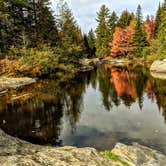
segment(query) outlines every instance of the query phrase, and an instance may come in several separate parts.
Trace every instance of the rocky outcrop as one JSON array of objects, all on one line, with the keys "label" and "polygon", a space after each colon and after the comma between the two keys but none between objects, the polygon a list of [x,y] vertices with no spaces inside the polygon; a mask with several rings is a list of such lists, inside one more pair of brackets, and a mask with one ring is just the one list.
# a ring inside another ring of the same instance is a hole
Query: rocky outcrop
[{"label": "rocky outcrop", "polygon": [[160,60],[154,61],[150,68],[151,74],[154,78],[165,79],[166,79],[166,59],[162,60]]},{"label": "rocky outcrop", "polygon": [[113,153],[120,157],[120,161],[125,161],[120,163],[118,160],[109,159],[101,155],[98,151],[93,148],[86,148],[64,147],[57,148],[55,147],[50,147],[35,145],[28,143],[17,138],[12,137],[6,134],[0,129],[0,166],[12,166],[16,165],[27,166],[81,166],[122,166],[126,165],[137,166],[144,166],[148,165],[155,166],[162,166],[166,165],[166,157],[158,152],[142,146],[135,143],[133,146],[127,146],[123,144],[117,144],[111,153]]},{"label": "rocky outcrop", "polygon": [[127,165],[136,166],[165,166],[166,164],[166,156],[162,154],[155,150],[153,150],[147,147],[140,145],[134,142],[132,146],[128,146],[120,143],[118,143],[112,151],[115,155],[119,156],[121,160],[129,164]]},{"label": "rocky outcrop", "polygon": [[110,160],[106,158],[99,154],[96,149],[90,148],[86,148],[64,147],[58,148],[52,147],[40,146],[31,144],[16,138],[10,136],[6,134],[1,130],[0,131],[0,165],[3,166],[12,166],[16,165],[27,166],[76,166],[110,166],[114,164],[114,162],[108,161]]},{"label": "rocky outcrop", "polygon": [[0,93],[6,92],[8,89],[15,88],[22,86],[28,85],[36,82],[36,80],[31,78],[26,77],[20,78],[12,78],[2,77],[4,78],[0,78]]}]

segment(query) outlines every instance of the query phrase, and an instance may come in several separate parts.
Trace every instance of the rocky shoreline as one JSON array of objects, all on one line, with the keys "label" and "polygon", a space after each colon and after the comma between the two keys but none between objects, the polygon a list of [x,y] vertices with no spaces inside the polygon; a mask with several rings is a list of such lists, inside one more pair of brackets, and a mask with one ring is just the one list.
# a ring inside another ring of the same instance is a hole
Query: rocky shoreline
[{"label": "rocky shoreline", "polygon": [[166,165],[166,156],[157,151],[140,145],[136,143],[130,146],[125,145],[120,143],[118,143],[115,147],[110,153],[114,156],[118,156],[118,159],[114,157],[114,158],[105,157],[102,153],[97,151],[96,149],[87,147],[88,148],[79,148],[67,146],[63,147],[53,147],[34,145],[25,141],[19,139],[8,135],[0,129],[0,166],[12,166],[16,165],[27,166],[81,166],[162,166]]}]

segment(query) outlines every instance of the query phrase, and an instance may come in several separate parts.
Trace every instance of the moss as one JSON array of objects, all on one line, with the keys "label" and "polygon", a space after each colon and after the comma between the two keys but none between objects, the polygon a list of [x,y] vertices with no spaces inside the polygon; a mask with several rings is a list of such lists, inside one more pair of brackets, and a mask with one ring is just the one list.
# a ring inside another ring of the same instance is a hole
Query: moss
[{"label": "moss", "polygon": [[125,166],[129,166],[129,164],[121,159],[120,157],[111,152],[107,151],[103,152],[101,154],[106,157],[114,161],[119,162],[123,165]]}]

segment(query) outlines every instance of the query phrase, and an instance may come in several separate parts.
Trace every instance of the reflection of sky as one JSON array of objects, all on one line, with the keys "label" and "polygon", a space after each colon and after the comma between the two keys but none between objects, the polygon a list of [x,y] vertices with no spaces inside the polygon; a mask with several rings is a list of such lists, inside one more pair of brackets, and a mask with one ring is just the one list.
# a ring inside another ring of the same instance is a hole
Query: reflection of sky
[{"label": "reflection of sky", "polygon": [[151,101],[144,93],[144,99],[143,106],[142,110],[140,110],[138,102],[133,103],[130,108],[126,107],[122,102],[118,107],[114,106],[110,109],[110,113],[105,109],[102,103],[102,96],[100,92],[95,90],[90,85],[85,93],[84,100],[84,111],[82,112],[80,121],[77,125],[77,130],[74,135],[70,135],[70,131],[67,125],[63,135],[64,139],[64,143],[69,144],[77,145],[82,144],[82,146],[92,146],[100,148],[111,148],[117,141],[124,142],[128,140],[129,142],[134,140],[139,142],[143,144],[158,146],[166,153],[166,144],[165,140],[166,136],[166,127],[162,114],[162,110],[160,113],[156,103]]},{"label": "reflection of sky", "polygon": [[[96,25],[95,17],[96,19],[96,13],[99,9],[102,4],[106,4],[110,9],[111,11],[115,10],[118,14],[123,10],[127,8],[130,11],[135,12],[136,9],[138,4],[141,4],[144,16],[148,15],[146,14],[154,15],[157,9],[159,2],[159,1],[162,2],[163,0],[122,0],[92,0],[94,1],[86,0],[66,0],[68,3],[71,9],[72,9],[77,21],[78,21],[79,25],[82,27],[83,31],[87,32],[90,28],[94,28]],[[55,11],[56,7],[56,3],[60,0],[51,0],[53,4],[53,8]]]}]

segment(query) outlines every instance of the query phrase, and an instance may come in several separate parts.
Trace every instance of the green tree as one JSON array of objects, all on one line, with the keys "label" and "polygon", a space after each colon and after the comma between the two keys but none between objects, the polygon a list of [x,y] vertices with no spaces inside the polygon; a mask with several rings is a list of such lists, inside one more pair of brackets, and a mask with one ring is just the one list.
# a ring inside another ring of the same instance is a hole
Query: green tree
[{"label": "green tree", "polygon": [[121,15],[117,23],[117,27],[118,26],[122,28],[126,28],[124,27],[129,26],[130,23],[133,18],[134,17],[132,13],[131,13],[126,10],[124,10]]},{"label": "green tree", "polygon": [[96,49],[96,53],[97,57],[102,57],[110,55],[110,49],[109,45],[110,39],[110,32],[108,24],[108,22],[110,15],[108,7],[105,6],[107,5],[102,5],[98,13],[97,14],[97,19],[96,19],[98,23],[98,25],[95,32],[96,32],[96,44],[95,42]]},{"label": "green tree", "polygon": [[137,9],[136,16],[136,22],[135,31],[134,38],[134,42],[137,47],[136,51],[135,49],[135,53],[137,56],[141,56],[143,48],[148,45],[146,33],[143,30],[143,19],[141,10],[141,6],[139,4]]},{"label": "green tree", "polygon": [[113,11],[108,21],[109,31],[110,29],[110,34],[111,36],[110,37],[112,42],[113,36],[113,34],[115,30],[115,28],[117,24],[118,17],[115,11]]},{"label": "green tree", "polygon": [[59,4],[58,5],[58,25],[60,37],[60,45],[59,45],[63,50],[62,54],[61,55],[61,59],[63,59],[65,61],[72,61],[81,56],[80,53],[81,52],[84,50],[84,39],[81,30],[77,24],[75,20],[72,12],[67,3],[62,0],[61,0]]},{"label": "green tree", "polygon": [[89,56],[91,57],[95,55],[96,48],[95,47],[95,43],[96,39],[93,29],[91,29],[88,34],[87,39],[88,37],[89,51]]},{"label": "green tree", "polygon": [[158,10],[157,11],[155,20],[156,24],[155,33],[155,38],[157,36],[158,30],[159,27],[161,23],[161,18],[162,20],[161,16],[162,10],[160,3],[159,2]]}]

